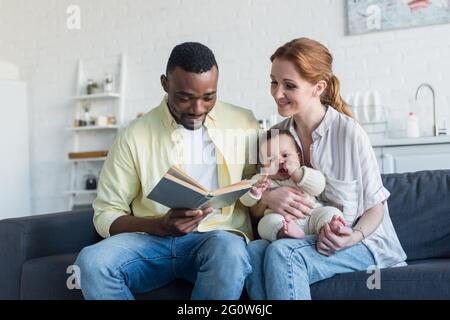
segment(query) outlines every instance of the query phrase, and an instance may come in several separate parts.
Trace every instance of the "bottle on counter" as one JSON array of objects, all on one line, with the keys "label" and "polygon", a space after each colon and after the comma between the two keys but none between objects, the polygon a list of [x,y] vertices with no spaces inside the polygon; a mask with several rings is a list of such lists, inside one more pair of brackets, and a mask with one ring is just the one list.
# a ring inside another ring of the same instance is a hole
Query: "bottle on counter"
[{"label": "bottle on counter", "polygon": [[381,113],[381,100],[379,92],[375,90],[370,90],[365,93],[364,100],[363,112],[364,116],[366,122],[375,122],[379,121],[382,117]]},{"label": "bottle on counter", "polygon": [[364,107],[364,101],[362,93],[359,91],[352,96],[352,100],[351,104],[353,108],[352,109],[355,119],[361,123],[367,122],[367,120],[363,111]]},{"label": "bottle on counter", "polygon": [[408,138],[415,138],[420,136],[420,132],[419,119],[413,112],[410,112],[408,116],[407,122],[407,126],[406,135]]}]

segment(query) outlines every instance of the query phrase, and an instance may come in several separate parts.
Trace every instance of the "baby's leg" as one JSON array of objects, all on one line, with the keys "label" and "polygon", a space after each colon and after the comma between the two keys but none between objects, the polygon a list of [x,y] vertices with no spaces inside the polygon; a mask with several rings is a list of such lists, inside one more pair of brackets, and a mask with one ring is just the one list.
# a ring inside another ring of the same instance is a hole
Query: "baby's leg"
[{"label": "baby's leg", "polygon": [[295,219],[285,219],[283,224],[283,228],[278,232],[278,238],[286,238],[303,239],[305,235],[305,232],[304,232],[302,227],[299,225]]},{"label": "baby's leg", "polygon": [[267,214],[262,218],[258,224],[258,232],[261,238],[269,241],[273,241],[277,240],[277,235],[280,229],[282,229],[284,224],[285,219],[282,215],[275,213],[270,213],[272,214]]},{"label": "baby's leg", "polygon": [[338,216],[342,218],[340,222],[339,220],[335,225],[331,226],[333,232],[338,233],[340,226],[345,226],[345,222],[342,212],[338,209],[334,207],[330,206],[320,207],[312,210],[309,223],[309,228],[312,234],[319,234],[323,226],[328,223],[332,220],[333,216]]}]

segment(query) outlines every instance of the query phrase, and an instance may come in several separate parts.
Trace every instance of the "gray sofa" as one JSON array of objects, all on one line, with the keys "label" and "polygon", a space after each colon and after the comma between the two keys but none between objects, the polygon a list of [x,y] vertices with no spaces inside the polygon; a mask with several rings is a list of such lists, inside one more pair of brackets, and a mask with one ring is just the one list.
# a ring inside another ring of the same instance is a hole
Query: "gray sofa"
[{"label": "gray sofa", "polygon": [[[428,171],[406,174],[393,174],[383,176],[384,184],[391,193],[391,197],[388,202],[393,222],[404,249],[408,256],[408,266],[381,270],[381,289],[368,290],[366,283],[370,274],[363,272],[343,274],[312,285],[312,299],[450,299],[450,170],[446,171]],[[0,299],[83,299],[80,290],[68,290],[66,282],[70,274],[66,273],[68,266],[72,265],[79,251],[84,247],[95,243],[100,240],[92,224],[92,211],[88,210],[36,216],[0,221]],[[189,299],[192,285],[183,281],[177,281],[169,285],[149,293],[137,296],[138,299]]]}]

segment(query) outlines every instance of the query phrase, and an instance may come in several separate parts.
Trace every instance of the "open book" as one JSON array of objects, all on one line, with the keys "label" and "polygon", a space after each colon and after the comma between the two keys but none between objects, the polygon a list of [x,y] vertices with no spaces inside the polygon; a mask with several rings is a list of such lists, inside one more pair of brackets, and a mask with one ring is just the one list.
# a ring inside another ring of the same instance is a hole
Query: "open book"
[{"label": "open book", "polygon": [[239,199],[243,195],[252,187],[252,180],[244,180],[234,184],[218,189],[214,191],[210,191],[201,185],[177,166],[172,166],[146,198],[148,198],[172,209],[180,208],[191,209],[197,209],[210,202],[213,208],[218,209],[229,206]]}]

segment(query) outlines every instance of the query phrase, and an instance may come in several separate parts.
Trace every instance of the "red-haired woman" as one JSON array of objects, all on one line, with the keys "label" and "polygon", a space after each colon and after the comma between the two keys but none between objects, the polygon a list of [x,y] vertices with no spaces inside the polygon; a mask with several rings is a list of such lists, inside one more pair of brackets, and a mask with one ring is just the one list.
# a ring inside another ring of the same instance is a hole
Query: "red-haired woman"
[{"label": "red-haired woman", "polygon": [[[307,236],[303,239],[280,239],[271,243],[265,240],[258,240],[249,244],[248,248],[253,269],[252,273],[247,279],[247,290],[251,299],[311,299],[310,284],[329,278],[337,274],[365,270],[373,265],[382,268],[405,265],[406,256],[399,241],[389,215],[387,203],[389,192],[384,188],[375,155],[367,135],[361,127],[352,117],[348,107],[341,97],[339,81],[332,71],[332,56],[327,48],[318,42],[307,38],[300,38],[283,45],[272,55],[271,92],[277,105],[279,114],[288,118],[274,128],[291,130],[302,152],[303,165],[319,170],[325,175],[327,183],[321,200],[342,210],[348,222],[348,226],[342,226],[336,231],[332,221],[323,227],[318,236]],[[259,205],[264,205],[284,216],[303,217],[310,213],[309,203],[301,193],[286,186],[275,190],[264,192]]]}]

